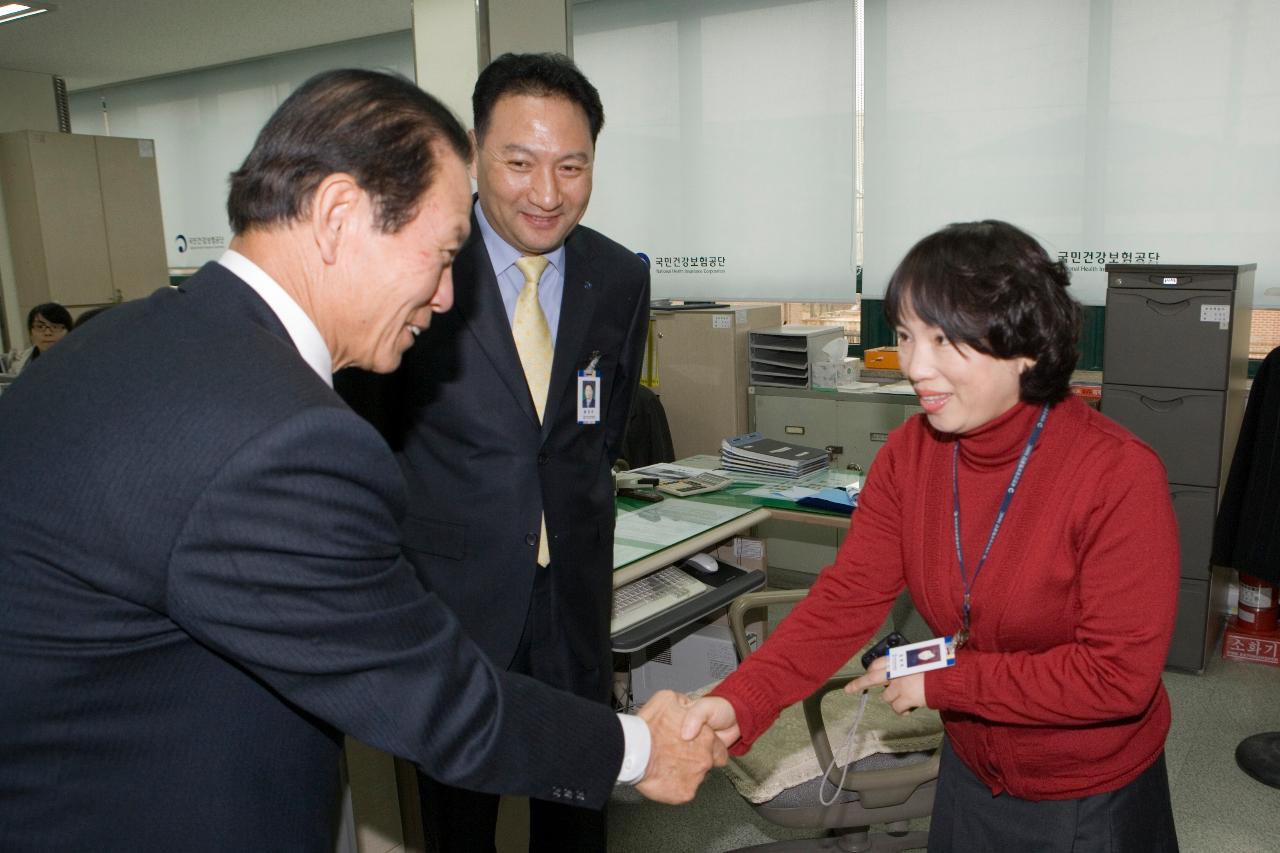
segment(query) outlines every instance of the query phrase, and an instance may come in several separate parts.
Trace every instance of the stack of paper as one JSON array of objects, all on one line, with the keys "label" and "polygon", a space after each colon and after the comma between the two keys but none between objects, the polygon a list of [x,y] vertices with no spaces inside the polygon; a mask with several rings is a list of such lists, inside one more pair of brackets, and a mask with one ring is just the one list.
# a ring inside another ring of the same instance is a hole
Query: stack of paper
[{"label": "stack of paper", "polygon": [[721,464],[724,469],[732,471],[760,473],[793,478],[805,476],[826,468],[829,457],[825,449],[802,446],[766,438],[758,432],[722,440]]}]

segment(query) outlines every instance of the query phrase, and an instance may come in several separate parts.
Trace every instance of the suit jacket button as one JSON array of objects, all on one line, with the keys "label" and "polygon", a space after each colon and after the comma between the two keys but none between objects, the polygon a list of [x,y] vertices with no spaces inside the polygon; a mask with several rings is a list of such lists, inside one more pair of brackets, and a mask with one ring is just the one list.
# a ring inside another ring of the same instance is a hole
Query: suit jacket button
[{"label": "suit jacket button", "polygon": [[538,538],[536,533],[527,533],[525,537],[525,541],[526,545],[533,546],[537,544],[537,538]]},{"label": "suit jacket button", "polygon": [[544,465],[548,463],[549,458],[548,454],[544,452],[539,452],[537,459],[539,465]]}]

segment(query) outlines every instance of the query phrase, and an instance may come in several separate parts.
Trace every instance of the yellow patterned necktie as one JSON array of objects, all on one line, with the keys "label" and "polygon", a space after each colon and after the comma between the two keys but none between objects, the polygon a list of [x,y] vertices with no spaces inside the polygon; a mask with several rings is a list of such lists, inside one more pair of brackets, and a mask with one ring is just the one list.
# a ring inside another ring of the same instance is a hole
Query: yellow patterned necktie
[{"label": "yellow patterned necktie", "polygon": [[[554,348],[548,323],[538,298],[538,282],[548,263],[547,257],[539,256],[523,256],[514,263],[524,276],[525,282],[516,302],[512,328],[515,345],[521,361],[534,406],[540,422],[543,420],[548,392]],[[537,564],[546,567],[549,563],[549,545],[544,513],[540,523]]]}]

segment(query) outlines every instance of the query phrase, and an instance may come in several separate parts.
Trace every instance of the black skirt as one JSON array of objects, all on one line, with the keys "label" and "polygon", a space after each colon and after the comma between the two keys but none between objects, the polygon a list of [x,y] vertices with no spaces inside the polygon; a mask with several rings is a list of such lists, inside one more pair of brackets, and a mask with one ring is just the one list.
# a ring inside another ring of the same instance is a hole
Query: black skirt
[{"label": "black skirt", "polygon": [[944,742],[934,808],[929,831],[928,853],[1178,853],[1164,754],[1137,778],[1116,791],[1076,799],[1033,801],[1020,799],[1005,792],[994,797],[986,786]]}]

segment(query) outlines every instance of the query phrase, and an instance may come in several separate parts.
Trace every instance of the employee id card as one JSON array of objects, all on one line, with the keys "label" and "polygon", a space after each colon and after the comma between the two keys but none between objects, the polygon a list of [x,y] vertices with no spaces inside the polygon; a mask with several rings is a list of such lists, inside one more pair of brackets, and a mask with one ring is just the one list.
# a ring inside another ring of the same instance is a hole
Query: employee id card
[{"label": "employee id card", "polygon": [[601,382],[600,375],[592,368],[578,371],[577,380],[577,423],[584,425],[591,425],[600,423],[600,413],[602,404],[601,395]]},{"label": "employee id card", "polygon": [[955,665],[955,647],[953,637],[945,636],[905,645],[890,648],[888,652],[889,662],[887,677],[890,679]]}]

